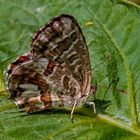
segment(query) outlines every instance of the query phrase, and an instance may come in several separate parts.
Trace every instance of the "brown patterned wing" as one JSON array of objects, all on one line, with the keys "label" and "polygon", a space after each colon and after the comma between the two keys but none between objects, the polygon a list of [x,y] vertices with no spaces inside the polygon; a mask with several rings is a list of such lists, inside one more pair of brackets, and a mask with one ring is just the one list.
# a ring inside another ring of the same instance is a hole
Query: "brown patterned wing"
[{"label": "brown patterned wing", "polygon": [[79,84],[81,88],[82,96],[86,97],[86,95],[88,95],[90,91],[91,77],[91,69],[90,64],[89,55],[85,39],[79,26],[75,19],[71,16],[62,14],[64,15],[62,15],[53,19],[46,25],[39,30],[35,35],[32,42],[31,47],[33,55],[33,59],[36,60],[41,57],[44,57],[51,61],[59,63],[59,64],[63,70],[64,71],[70,75],[75,79],[76,79]]},{"label": "brown patterned wing", "polygon": [[21,57],[19,57],[8,66],[8,69],[6,75],[6,79],[8,82],[9,77],[11,76],[13,71],[23,63],[28,61],[31,60],[32,56],[33,55],[29,52],[25,54],[20,56]]},{"label": "brown patterned wing", "polygon": [[32,41],[31,50],[28,54],[20,56],[17,60],[13,62],[10,66],[7,77],[8,81],[8,87],[10,94],[10,98],[14,100],[19,107],[23,107],[27,109],[26,111],[33,111],[46,109],[52,107],[73,107],[71,114],[72,116],[75,106],[80,104],[88,96],[90,92],[91,76],[91,71],[88,52],[85,40],[83,36],[80,28],[78,24],[75,19],[71,16],[67,15],[61,15],[61,16],[54,18],[50,23],[43,27],[37,32]]},{"label": "brown patterned wing", "polygon": [[79,100],[79,104],[80,104],[81,92],[79,84],[76,80],[67,73],[61,69],[61,67],[56,62],[50,61],[45,58],[39,58],[38,61],[31,60],[23,62],[22,64],[16,66],[16,67],[9,77],[8,81],[8,85],[10,93],[10,98],[14,100],[19,107],[23,107],[25,108],[27,112],[38,111],[53,107],[72,107],[74,103],[75,100]]}]

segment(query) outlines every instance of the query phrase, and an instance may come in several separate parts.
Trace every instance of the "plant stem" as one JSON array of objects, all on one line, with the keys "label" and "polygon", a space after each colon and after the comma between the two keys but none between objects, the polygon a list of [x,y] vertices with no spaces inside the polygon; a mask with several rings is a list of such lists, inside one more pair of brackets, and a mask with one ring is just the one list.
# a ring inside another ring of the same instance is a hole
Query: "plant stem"
[{"label": "plant stem", "polygon": [[120,3],[123,3],[127,5],[133,6],[139,9],[140,9],[140,6],[137,4],[133,2],[126,0],[120,0]]}]

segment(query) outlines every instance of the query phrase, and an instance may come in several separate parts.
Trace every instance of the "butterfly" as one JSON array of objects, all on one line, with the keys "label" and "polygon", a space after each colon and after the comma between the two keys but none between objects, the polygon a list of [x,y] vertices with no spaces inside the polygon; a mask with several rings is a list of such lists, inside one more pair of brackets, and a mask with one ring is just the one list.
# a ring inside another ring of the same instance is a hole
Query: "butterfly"
[{"label": "butterfly", "polygon": [[38,111],[55,107],[72,107],[71,115],[71,119],[75,107],[80,105],[85,102],[87,98],[90,94],[91,88],[91,68],[88,49],[82,31],[74,17],[66,14],[63,14],[54,18],[47,24],[38,30],[33,37],[30,48],[29,52],[23,55],[22,55],[13,62],[11,64],[7,73],[8,88],[10,95],[10,99],[14,101],[18,107],[26,108],[25,109],[26,112],[31,112]]}]

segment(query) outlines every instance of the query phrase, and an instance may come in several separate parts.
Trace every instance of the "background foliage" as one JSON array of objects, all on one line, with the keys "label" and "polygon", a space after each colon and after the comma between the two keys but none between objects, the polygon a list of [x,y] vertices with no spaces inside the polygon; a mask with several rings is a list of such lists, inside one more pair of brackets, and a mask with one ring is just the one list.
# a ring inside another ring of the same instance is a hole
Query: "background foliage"
[{"label": "background foliage", "polygon": [[[18,139],[22,140],[29,139],[56,139],[60,140],[64,139],[91,140],[107,140],[111,139],[120,140],[130,139],[128,140],[140,139],[140,132],[138,128],[138,122],[140,106],[139,102],[140,98],[139,94],[140,90],[139,86],[140,84],[140,47],[140,7],[134,4],[125,1],[109,0],[93,0],[89,1],[81,0],[77,1],[73,0],[63,0],[59,1],[53,0],[40,0],[36,1],[32,0],[28,1],[29,0],[0,0],[0,30],[1,34],[0,39],[0,104],[0,137],[7,140]],[[74,122],[73,125],[70,121],[70,111],[67,109],[58,110],[54,109],[32,114],[27,114],[18,109],[8,109],[9,103],[7,100],[8,95],[5,91],[5,87],[3,81],[5,71],[8,65],[18,56],[28,51],[30,46],[32,36],[40,27],[48,22],[52,18],[61,14],[66,13],[72,15],[76,18],[82,29],[86,39],[89,48],[91,63],[93,71],[93,84],[97,83],[97,94],[93,96],[88,100],[95,100],[97,111],[101,115],[94,116],[91,109],[84,107],[76,110]]]}]

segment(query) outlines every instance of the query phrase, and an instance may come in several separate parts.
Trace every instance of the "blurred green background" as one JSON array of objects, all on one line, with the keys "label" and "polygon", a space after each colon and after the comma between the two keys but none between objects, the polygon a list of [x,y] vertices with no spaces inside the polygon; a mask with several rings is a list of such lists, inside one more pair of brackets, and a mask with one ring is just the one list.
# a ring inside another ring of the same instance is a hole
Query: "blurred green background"
[{"label": "blurred green background", "polygon": [[[31,0],[0,0],[0,33],[1,31],[0,40],[0,112],[0,139],[9,140],[42,139],[63,140],[63,139],[76,140],[122,140],[126,139],[131,140],[139,139],[140,131],[136,129],[131,129],[130,125],[134,118],[139,118],[140,102],[139,104],[140,96],[139,94],[140,90],[139,86],[140,84],[140,9],[138,5],[122,0],[92,0],[88,1],[82,0]],[[7,103],[8,94],[5,89],[5,84],[4,79],[7,66],[20,55],[26,53],[30,48],[32,37],[36,31],[54,17],[58,16],[63,13],[69,14],[75,17],[81,28],[86,39],[89,51],[93,75],[93,84],[97,83],[97,90],[96,94],[90,97],[89,100],[95,100],[96,106],[99,113],[102,113],[103,117],[98,116],[94,116],[92,110],[85,107],[78,109],[75,114],[74,123],[72,124],[70,120],[70,110],[59,110],[55,109],[42,112],[41,113],[27,114],[17,108],[9,109]],[[130,112],[136,107],[132,105],[136,105],[137,109],[137,113]],[[109,119],[102,119],[107,113],[110,117]],[[119,125],[119,120],[125,124],[129,124],[126,128],[121,122]],[[117,119],[115,123],[113,123],[112,119]],[[134,94],[134,98],[130,95],[129,93]],[[6,109],[2,107],[6,105]]]}]

